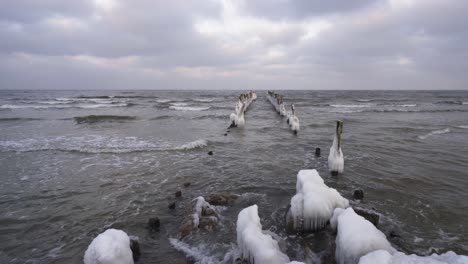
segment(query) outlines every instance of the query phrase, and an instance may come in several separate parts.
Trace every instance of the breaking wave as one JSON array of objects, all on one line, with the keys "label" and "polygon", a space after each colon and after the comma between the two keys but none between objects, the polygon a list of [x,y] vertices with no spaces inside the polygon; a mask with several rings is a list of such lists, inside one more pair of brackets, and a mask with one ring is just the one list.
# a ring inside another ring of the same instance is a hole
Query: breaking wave
[{"label": "breaking wave", "polygon": [[75,117],[73,118],[77,124],[87,123],[89,124],[103,122],[122,122],[134,120],[137,118],[134,116],[128,116],[108,115],[89,115],[87,116],[81,116]]},{"label": "breaking wave", "polygon": [[11,109],[9,110],[16,109],[55,109],[76,108],[80,108],[87,109],[100,108],[121,107],[126,107],[130,105],[127,103],[117,103],[115,104],[83,104],[71,105],[65,104],[37,105],[12,105],[10,104],[0,105],[0,109]]},{"label": "breaking wave", "polygon": [[436,135],[442,134],[449,133],[451,132],[449,128],[444,128],[446,129],[432,131],[429,133],[424,135],[418,136],[418,138],[423,140],[431,136]]},{"label": "breaking wave", "polygon": [[208,145],[208,141],[203,139],[201,139],[199,140],[193,141],[182,145],[176,148],[178,150],[188,150],[200,148],[206,147]]},{"label": "breaking wave", "polygon": [[85,136],[64,136],[40,138],[32,138],[16,140],[10,140],[0,141],[0,152],[25,152],[48,151],[52,151],[75,152],[93,154],[109,153],[112,154],[120,154],[138,152],[169,151],[191,150],[206,147],[209,141],[201,139],[181,145],[176,145],[161,141],[150,141],[133,137],[114,137],[98,135],[87,135]]},{"label": "breaking wave", "polygon": [[370,104],[355,104],[357,105],[351,104],[332,104],[329,106],[337,108],[367,108],[373,106]]},{"label": "breaking wave", "polygon": [[202,111],[210,109],[210,107],[197,107],[181,106],[173,106],[175,105],[171,106],[168,108],[180,111]]}]

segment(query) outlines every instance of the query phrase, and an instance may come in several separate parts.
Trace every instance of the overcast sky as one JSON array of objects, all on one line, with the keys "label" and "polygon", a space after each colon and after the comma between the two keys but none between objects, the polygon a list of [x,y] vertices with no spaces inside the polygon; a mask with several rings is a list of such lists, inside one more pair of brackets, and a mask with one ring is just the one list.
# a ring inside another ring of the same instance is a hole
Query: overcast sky
[{"label": "overcast sky", "polygon": [[257,1],[249,0],[170,0],[0,0],[0,89],[249,89],[468,89],[468,0],[261,0]]}]

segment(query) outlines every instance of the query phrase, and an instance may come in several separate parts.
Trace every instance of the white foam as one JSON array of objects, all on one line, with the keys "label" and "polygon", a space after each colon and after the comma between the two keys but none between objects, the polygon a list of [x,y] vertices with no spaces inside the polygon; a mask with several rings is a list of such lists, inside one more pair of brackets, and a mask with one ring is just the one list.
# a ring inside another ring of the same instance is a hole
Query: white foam
[{"label": "white foam", "polygon": [[243,258],[247,260],[251,263],[262,264],[283,264],[289,262],[289,258],[279,250],[278,242],[273,239],[271,235],[262,233],[262,228],[258,214],[258,209],[257,205],[252,205],[252,206],[245,208],[239,213],[236,226],[237,234],[237,243]]},{"label": "white foam", "polygon": [[208,145],[208,141],[204,139],[199,139],[185,144],[178,147],[175,149],[184,150],[189,150],[193,149],[206,147]]},{"label": "white foam", "polygon": [[214,100],[215,99],[201,98],[192,99],[195,101],[200,102],[213,102]]},{"label": "white foam", "polygon": [[331,219],[336,222],[337,232],[335,258],[338,264],[357,263],[362,256],[370,252],[381,249],[393,253],[396,251],[387,240],[384,234],[373,225],[373,224],[362,217],[356,214],[352,208],[348,208],[345,210],[336,209],[334,213],[338,214]]},{"label": "white foam", "polygon": [[123,231],[114,229],[109,229],[104,232],[100,234],[95,238],[93,240],[86,251],[84,257],[84,264],[134,264],[132,252],[130,248],[130,239],[127,234]]},{"label": "white foam", "polygon": [[194,107],[178,106],[170,106],[169,108],[180,111],[202,111],[210,109],[210,107]]},{"label": "white foam", "polygon": [[333,215],[335,208],[345,208],[349,206],[349,201],[341,196],[335,189],[328,187],[315,169],[311,170],[302,170],[297,174],[296,195],[292,197],[291,202],[290,216],[293,223],[293,227],[298,230],[309,231],[316,231],[324,228],[327,223]]},{"label": "white foam", "polygon": [[436,135],[442,134],[449,133],[451,132],[450,128],[444,128],[446,129],[431,131],[430,133],[420,136],[418,136],[418,138],[423,140],[431,136]]},{"label": "white foam", "polygon": [[171,103],[171,105],[176,106],[186,106],[189,104],[185,103],[179,102],[173,102],[175,103]]},{"label": "white foam", "polygon": [[176,249],[183,252],[185,255],[191,257],[195,259],[195,264],[217,264],[220,262],[215,259],[207,254],[208,253],[204,246],[196,247],[192,247],[182,241],[179,240],[174,238],[170,238],[169,240],[172,246]]},{"label": "white foam", "polygon": [[376,263],[381,264],[464,264],[468,263],[468,256],[458,255],[451,251],[440,255],[435,254],[428,256],[407,255],[401,252],[397,252],[392,255],[388,252],[384,250],[376,250],[360,258],[359,264],[372,264]]},{"label": "white foam", "polygon": [[156,100],[156,102],[161,103],[167,103],[171,101],[172,100],[166,99],[160,99]]},{"label": "white foam", "polygon": [[455,126],[458,128],[464,129],[468,129],[468,125],[463,125],[459,126]]}]

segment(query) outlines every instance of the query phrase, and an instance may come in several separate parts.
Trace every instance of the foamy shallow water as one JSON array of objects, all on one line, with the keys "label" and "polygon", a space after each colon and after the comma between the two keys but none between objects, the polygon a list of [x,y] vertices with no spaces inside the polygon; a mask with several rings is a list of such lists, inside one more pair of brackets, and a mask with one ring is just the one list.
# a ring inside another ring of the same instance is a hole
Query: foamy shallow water
[{"label": "foamy shallow water", "polygon": [[[108,227],[116,227],[140,238],[142,253],[141,263],[166,263],[187,254],[203,263],[218,263],[235,250],[235,220],[241,208],[257,203],[263,227],[277,233],[286,239],[287,254],[297,260],[319,258],[329,250],[327,246],[334,238],[325,232],[311,237],[286,236],[283,220],[286,207],[295,192],[296,176],[299,169],[316,167],[328,185],[339,190],[344,197],[350,198],[354,189],[363,189],[366,197],[359,207],[374,208],[382,214],[382,231],[388,236],[392,231],[400,236],[389,239],[394,246],[404,251],[421,254],[451,250],[461,254],[468,254],[467,156],[468,152],[468,115],[467,92],[284,92],[286,103],[295,102],[302,129],[297,137],[291,134],[286,124],[273,110],[262,91],[258,92],[259,98],[250,107],[246,115],[246,127],[242,130],[231,129],[224,137],[239,91],[126,92],[116,91],[100,92],[0,91],[0,240],[0,263],[81,263],[84,252],[93,238]],[[182,241],[174,240],[183,217],[183,205],[192,198],[218,191],[227,191],[240,194],[241,198],[222,213],[221,225],[214,233],[199,232]],[[328,176],[326,163],[336,119],[344,119],[343,150],[345,157],[345,174],[338,177]],[[161,231],[152,234],[144,227],[149,217],[159,216],[162,222]],[[175,211],[168,210],[167,206],[177,189],[182,189],[184,199],[179,200]],[[303,241],[310,242],[311,251],[303,252],[299,246]],[[316,146],[322,148],[322,157],[313,157]],[[187,181],[192,183],[187,189],[181,186]],[[213,150],[213,156],[206,155]]]}]

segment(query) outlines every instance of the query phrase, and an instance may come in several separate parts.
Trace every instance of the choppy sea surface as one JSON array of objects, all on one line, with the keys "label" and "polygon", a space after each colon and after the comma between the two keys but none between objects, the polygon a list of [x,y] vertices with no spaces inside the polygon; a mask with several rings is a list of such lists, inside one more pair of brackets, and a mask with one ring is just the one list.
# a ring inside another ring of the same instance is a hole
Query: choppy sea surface
[{"label": "choppy sea surface", "polygon": [[[362,202],[352,201],[353,205],[374,210],[381,214],[380,228],[396,248],[405,252],[423,255],[451,250],[459,254],[468,255],[468,91],[276,91],[283,94],[287,105],[294,101],[302,129],[297,136],[292,134],[286,123],[266,100],[266,91],[257,91],[258,99],[247,109],[245,129],[227,129],[239,91],[4,91],[0,92],[0,263],[81,263],[85,250],[95,236],[112,226],[139,238],[142,255],[139,263],[180,263],[185,254],[198,263],[220,263],[236,246],[235,222],[238,212],[247,205],[258,204],[263,228],[276,233],[284,239],[287,254],[291,259],[313,263],[333,253],[329,247],[333,236],[326,232],[301,236],[288,234],[284,230],[284,214],[291,198],[295,194],[296,174],[301,169],[316,168],[329,186],[336,188],[345,198],[352,199],[353,189],[363,189],[365,197]],[[175,240],[185,213],[184,207],[191,199],[216,192],[229,192],[241,195],[236,202],[222,211],[220,225],[212,232],[199,230],[183,240]],[[337,119],[344,120],[343,149],[345,157],[345,173],[336,177],[330,176],[327,169],[327,158]],[[149,232],[145,227],[149,217],[161,218],[160,232]],[[169,210],[167,204],[174,201],[178,204],[176,210]],[[314,153],[316,147],[322,148],[322,155],[315,158]],[[174,191],[181,189],[183,194],[179,199],[174,198]],[[181,185],[186,182],[192,183],[188,188]]]}]

